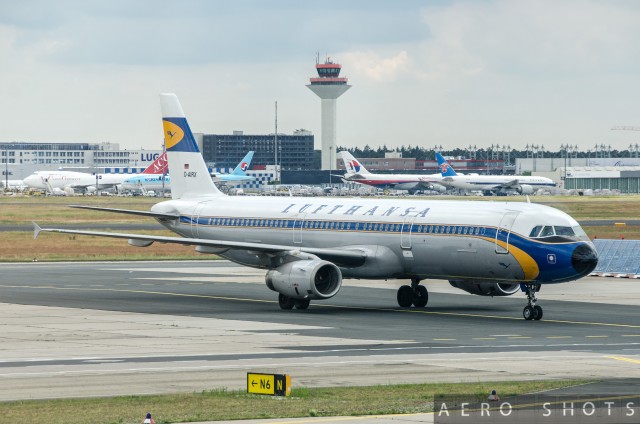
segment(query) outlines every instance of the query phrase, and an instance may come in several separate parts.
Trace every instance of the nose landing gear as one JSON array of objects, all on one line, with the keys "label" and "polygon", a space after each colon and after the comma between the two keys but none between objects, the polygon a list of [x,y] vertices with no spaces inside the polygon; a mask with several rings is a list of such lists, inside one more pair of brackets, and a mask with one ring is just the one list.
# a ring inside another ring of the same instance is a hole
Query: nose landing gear
[{"label": "nose landing gear", "polygon": [[525,284],[524,286],[528,301],[527,304],[523,310],[523,316],[525,320],[539,320],[543,317],[543,312],[542,308],[538,305],[536,305],[537,299],[535,293],[540,290],[540,285],[530,284]]}]

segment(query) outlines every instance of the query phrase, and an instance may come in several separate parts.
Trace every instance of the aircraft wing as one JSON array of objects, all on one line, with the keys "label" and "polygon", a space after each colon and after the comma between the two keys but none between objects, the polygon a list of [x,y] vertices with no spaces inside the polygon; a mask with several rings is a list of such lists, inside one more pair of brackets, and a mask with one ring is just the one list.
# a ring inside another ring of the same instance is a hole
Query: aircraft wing
[{"label": "aircraft wing", "polygon": [[[358,266],[363,264],[367,257],[367,252],[362,249],[318,248],[267,244],[248,242],[238,242],[195,238],[133,234],[76,230],[49,228],[41,228],[37,223],[33,222],[34,228],[34,240],[42,232],[52,232],[127,239],[137,242],[139,246],[148,246],[153,242],[170,243],[186,245],[204,246],[214,248],[221,248],[243,250],[267,254],[274,254],[298,251],[311,254],[340,265],[349,266]],[[147,244],[144,242],[152,242]]]},{"label": "aircraft wing", "polygon": [[501,184],[498,185],[494,188],[499,189],[515,189],[520,185],[518,179],[515,179],[508,182]]},{"label": "aircraft wing", "polygon": [[134,215],[151,217],[155,218],[172,220],[175,219],[179,219],[180,215],[176,214],[171,214],[159,213],[148,211],[131,210],[114,208],[108,208],[91,206],[79,205],[70,205],[70,207],[74,208],[94,210],[110,212],[127,214]]}]

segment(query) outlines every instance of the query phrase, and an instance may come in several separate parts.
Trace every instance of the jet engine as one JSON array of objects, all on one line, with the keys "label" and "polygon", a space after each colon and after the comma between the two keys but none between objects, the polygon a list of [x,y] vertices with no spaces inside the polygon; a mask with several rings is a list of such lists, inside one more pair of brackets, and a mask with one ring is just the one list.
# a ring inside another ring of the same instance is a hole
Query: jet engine
[{"label": "jet engine", "polygon": [[287,263],[282,265],[275,269],[268,271],[265,278],[267,286],[272,290],[294,299],[327,299],[332,297],[338,293],[342,283],[342,275],[340,269],[333,263],[315,259],[317,260],[300,260]]},{"label": "jet engine", "polygon": [[464,280],[449,280],[450,284],[454,287],[475,295],[486,296],[509,296],[515,294],[519,289],[519,284],[498,283],[482,281]]},{"label": "jet engine", "polygon": [[520,194],[525,195],[529,195],[534,193],[534,188],[530,185],[519,185],[516,189],[516,191]]},{"label": "jet engine", "polygon": [[432,184],[430,187],[430,189],[439,193],[443,193],[447,191],[447,188],[444,186],[437,184]]}]

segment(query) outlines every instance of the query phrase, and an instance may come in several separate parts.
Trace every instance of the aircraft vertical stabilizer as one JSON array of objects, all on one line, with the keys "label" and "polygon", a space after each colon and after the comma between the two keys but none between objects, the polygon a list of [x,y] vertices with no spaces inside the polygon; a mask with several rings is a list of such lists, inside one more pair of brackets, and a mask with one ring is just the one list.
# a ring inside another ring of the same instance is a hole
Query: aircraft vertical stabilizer
[{"label": "aircraft vertical stabilizer", "polygon": [[343,160],[345,168],[346,168],[347,174],[369,174],[370,172],[355,158],[347,151],[338,151],[338,156]]},{"label": "aircraft vertical stabilizer", "polygon": [[142,174],[165,174],[168,172],[168,168],[166,156],[166,152],[164,152],[158,156],[156,160],[143,171]]},{"label": "aircraft vertical stabilizer", "polygon": [[199,151],[197,144],[188,124],[186,118],[176,95],[171,93],[160,94],[163,122],[163,126],[169,171],[171,176],[172,198],[176,199],[212,195],[223,195],[214,184],[210,176],[205,162]]},{"label": "aircraft vertical stabilizer", "polygon": [[436,159],[442,176],[445,177],[453,176],[457,176],[457,173],[455,171],[442,155],[438,152],[435,152]]},{"label": "aircraft vertical stabilizer", "polygon": [[249,168],[254,154],[254,151],[249,151],[236,167],[231,174],[234,175],[245,176],[246,172]]}]

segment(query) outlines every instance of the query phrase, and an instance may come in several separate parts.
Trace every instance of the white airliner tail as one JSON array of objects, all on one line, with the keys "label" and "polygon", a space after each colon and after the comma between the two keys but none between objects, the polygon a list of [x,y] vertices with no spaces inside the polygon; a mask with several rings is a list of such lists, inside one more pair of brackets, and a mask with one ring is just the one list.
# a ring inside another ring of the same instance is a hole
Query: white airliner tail
[{"label": "white airliner tail", "polygon": [[171,177],[172,195],[173,199],[198,197],[210,195],[215,196],[225,195],[214,185],[205,162],[198,148],[197,144],[188,124],[184,113],[176,95],[171,93],[160,94],[163,122],[163,126],[169,171]]},{"label": "white airliner tail", "polygon": [[347,174],[369,174],[370,172],[356,159],[347,151],[339,151],[338,156],[343,160],[346,170]]}]

